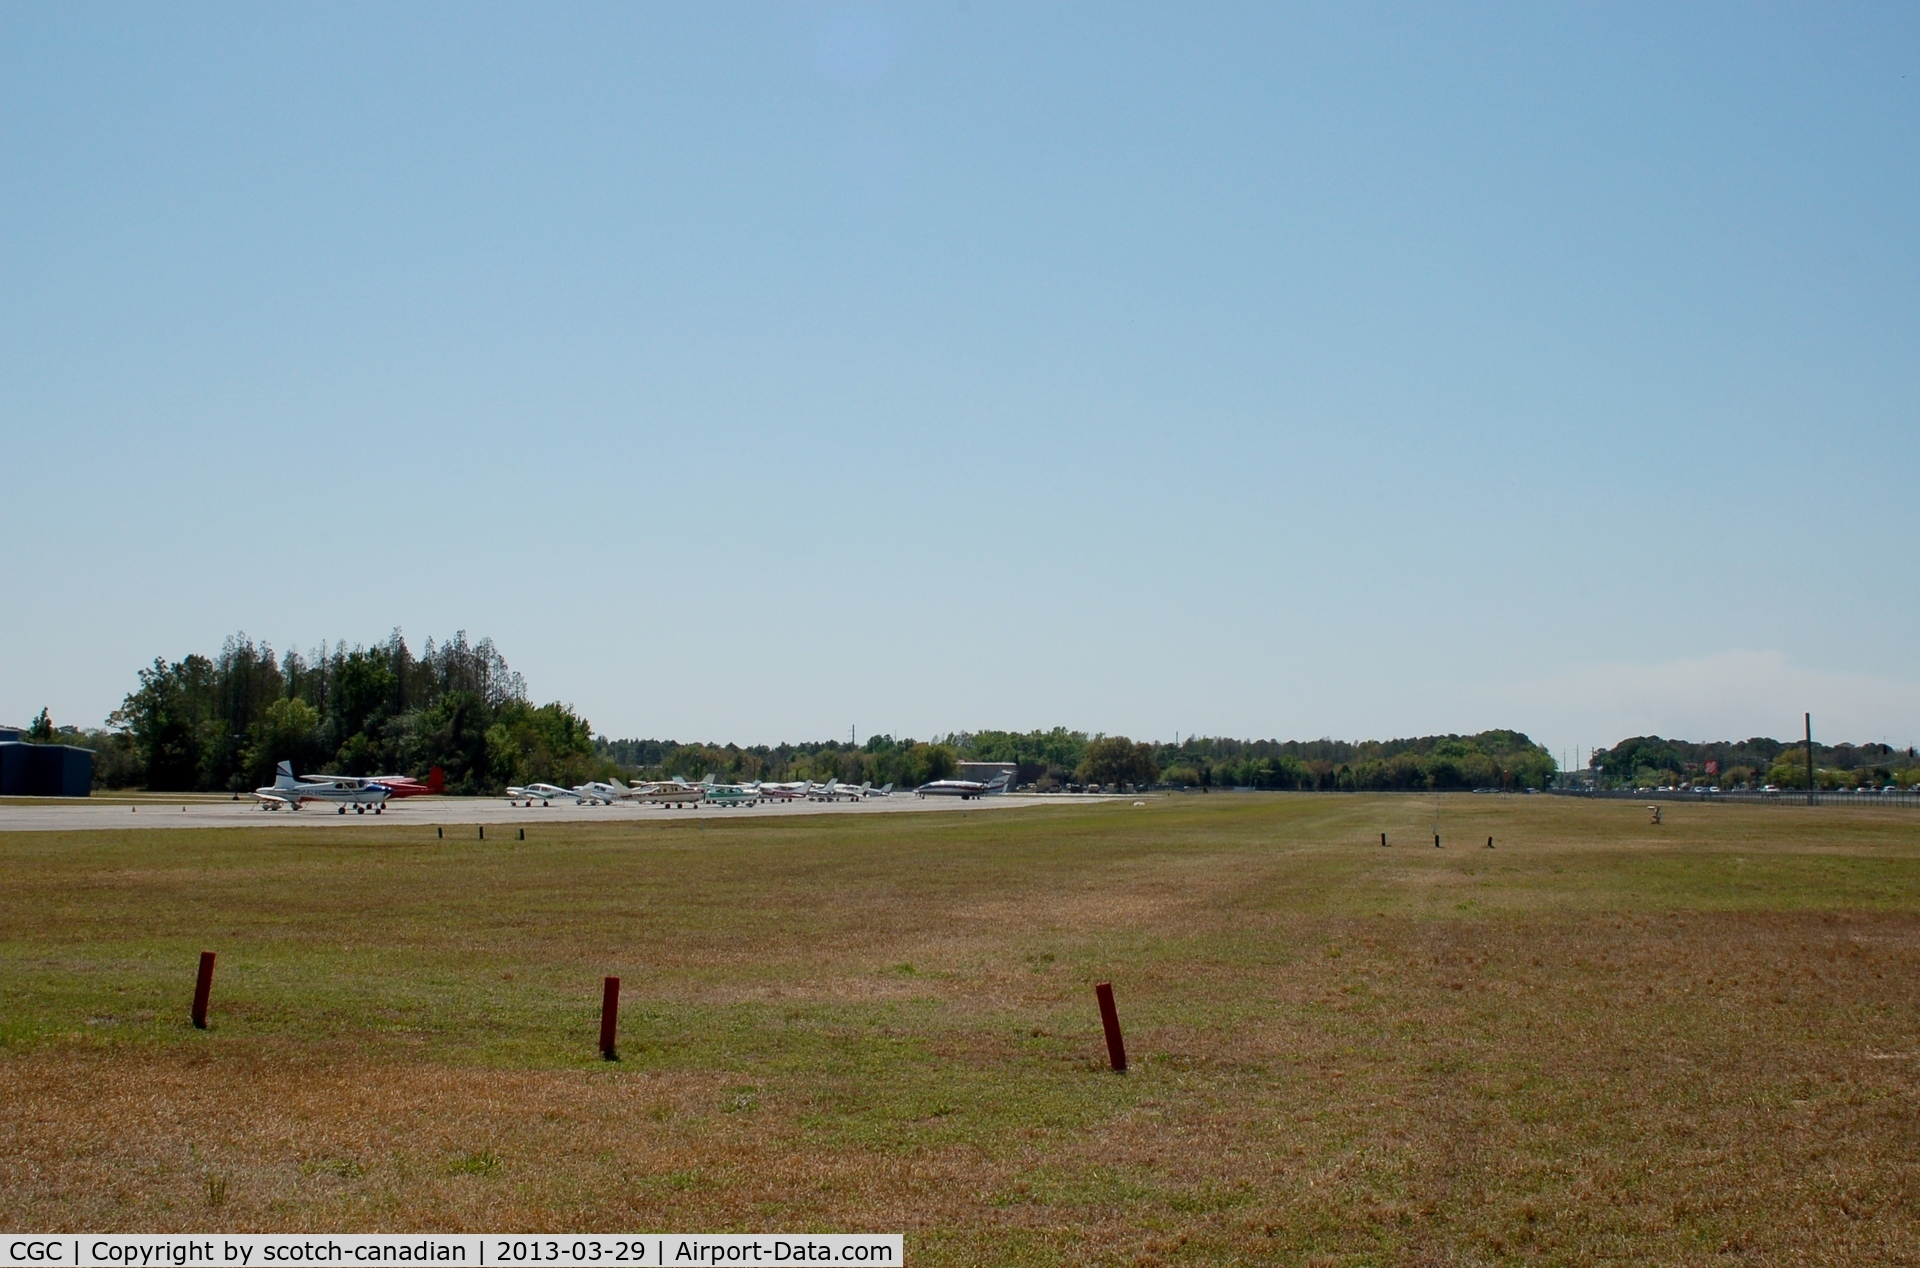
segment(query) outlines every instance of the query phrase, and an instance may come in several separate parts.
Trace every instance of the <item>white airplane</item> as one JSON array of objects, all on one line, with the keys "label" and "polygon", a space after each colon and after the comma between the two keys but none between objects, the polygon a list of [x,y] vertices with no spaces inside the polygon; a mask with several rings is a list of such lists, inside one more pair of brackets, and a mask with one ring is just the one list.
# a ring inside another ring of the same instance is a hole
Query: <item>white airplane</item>
[{"label": "white airplane", "polygon": [[524,787],[510,786],[506,789],[509,804],[523,803],[530,808],[536,800],[548,807],[554,800],[572,800],[577,803],[586,799],[575,790],[546,783],[533,783]]},{"label": "white airplane", "polygon": [[303,780],[294,775],[290,761],[283,761],[277,764],[275,784],[254,790],[253,794],[261,809],[297,811],[304,802],[315,801],[335,804],[343,816],[350,804],[357,813],[365,813],[370,806],[378,815],[391,794],[386,786],[352,777],[313,777]]},{"label": "white airplane", "polygon": [[873,788],[869,780],[857,786],[842,785],[836,780],[829,780],[828,784],[818,789],[812,795],[816,800],[831,801],[847,800],[854,802],[861,802],[870,797],[886,797],[892,794],[893,784],[889,783],[878,789]]},{"label": "white airplane", "polygon": [[607,782],[593,781],[574,787],[572,791],[584,801],[611,806],[619,802],[633,800],[639,797],[643,789],[642,785],[627,786],[616,780]]},{"label": "white airplane", "polygon": [[774,783],[762,782],[757,787],[757,794],[762,800],[781,801],[791,801],[803,799],[810,796],[814,787],[813,781],[792,781],[794,782]]},{"label": "white airplane", "polygon": [[670,807],[705,801],[708,790],[704,784],[691,785],[678,776],[672,779],[643,786],[635,785],[633,800],[646,804],[662,804]]},{"label": "white airplane", "polygon": [[861,800],[861,793],[859,789],[842,786],[836,778],[831,778],[823,785],[813,786],[807,793],[808,799],[825,802],[836,802],[842,800]]},{"label": "white airplane", "polygon": [[410,776],[392,775],[353,776],[345,775],[334,775],[310,777],[338,782],[349,781],[364,787],[376,784],[387,787],[391,799],[402,799],[410,797],[442,793],[445,787],[444,771],[436,765],[426,783]]},{"label": "white airplane", "polygon": [[953,796],[965,799],[1004,794],[1010,782],[1010,776],[1003,772],[987,782],[954,779],[934,780],[915,789],[915,796]]}]

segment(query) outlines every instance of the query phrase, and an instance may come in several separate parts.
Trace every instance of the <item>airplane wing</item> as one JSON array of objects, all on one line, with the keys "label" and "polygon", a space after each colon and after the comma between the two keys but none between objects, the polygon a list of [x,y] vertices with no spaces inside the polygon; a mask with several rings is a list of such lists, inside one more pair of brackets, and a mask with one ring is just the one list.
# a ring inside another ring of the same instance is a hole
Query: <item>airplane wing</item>
[{"label": "airplane wing", "polygon": [[293,808],[296,804],[288,798],[274,793],[262,790],[256,790],[252,795],[266,809]]}]

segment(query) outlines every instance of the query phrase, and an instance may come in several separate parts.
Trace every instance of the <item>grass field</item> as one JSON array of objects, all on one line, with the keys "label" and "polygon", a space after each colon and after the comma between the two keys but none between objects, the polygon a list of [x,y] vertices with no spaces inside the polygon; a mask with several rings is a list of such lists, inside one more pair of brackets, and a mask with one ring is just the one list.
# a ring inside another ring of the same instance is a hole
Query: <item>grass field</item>
[{"label": "grass field", "polygon": [[[1433,799],[1263,795],[989,812],[532,828],[527,843],[443,841],[401,826],[0,835],[0,1225],[15,1229],[905,1229],[912,1263],[1498,1262],[1915,1262],[1920,1256],[1920,816],[1911,811],[1673,805],[1657,828],[1641,806],[1535,797],[1448,797],[1437,812],[1448,849],[1432,849]],[[1113,981],[1134,1068],[1108,1073],[1091,984]],[[599,980],[624,978],[620,1063],[595,1058]],[[210,1031],[186,1022],[196,955],[220,952]]]}]

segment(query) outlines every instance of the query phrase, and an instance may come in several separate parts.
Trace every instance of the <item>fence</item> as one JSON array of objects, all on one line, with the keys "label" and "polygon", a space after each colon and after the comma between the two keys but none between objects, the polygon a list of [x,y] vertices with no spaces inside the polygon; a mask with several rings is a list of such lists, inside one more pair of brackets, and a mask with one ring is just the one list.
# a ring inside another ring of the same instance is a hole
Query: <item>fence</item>
[{"label": "fence", "polygon": [[[1695,789],[1599,790],[1577,789],[1548,789],[1551,795],[1581,798],[1649,802],[1726,802],[1807,806],[1809,797],[1805,790],[1784,789],[1776,792],[1746,791],[1709,792]],[[1894,806],[1920,808],[1920,793],[1906,790],[1893,793],[1838,791],[1820,791],[1813,794],[1813,804],[1820,806],[1849,806],[1853,807]]]}]

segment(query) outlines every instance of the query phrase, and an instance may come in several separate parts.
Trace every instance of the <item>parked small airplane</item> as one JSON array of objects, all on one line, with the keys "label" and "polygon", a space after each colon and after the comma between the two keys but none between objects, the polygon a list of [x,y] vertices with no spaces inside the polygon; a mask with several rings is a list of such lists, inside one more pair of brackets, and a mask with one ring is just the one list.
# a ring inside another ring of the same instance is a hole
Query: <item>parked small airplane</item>
[{"label": "parked small airplane", "polygon": [[870,797],[883,797],[891,795],[894,786],[890,783],[879,789],[873,788],[869,780],[857,786],[843,785],[831,778],[826,785],[814,788],[809,795],[812,799],[831,802],[843,800],[860,802]]},{"label": "parked small airplane", "polygon": [[417,796],[443,793],[445,786],[445,774],[443,768],[435,766],[430,771],[428,780],[424,783],[412,777],[392,775],[356,776],[310,776],[309,779],[345,780],[357,782],[362,787],[377,784],[387,788],[393,800]]},{"label": "parked small airplane", "polygon": [[698,803],[706,799],[708,790],[705,785],[690,785],[681,778],[676,777],[671,780],[636,788],[633,800],[647,804],[662,804],[670,807],[692,803]]},{"label": "parked small airplane", "polygon": [[417,796],[442,794],[445,789],[445,773],[443,767],[435,766],[430,769],[426,782],[405,776],[371,776],[370,780],[387,787],[394,798],[405,798]]},{"label": "parked small airplane", "polygon": [[552,801],[570,799],[576,802],[585,800],[582,794],[575,790],[546,783],[534,783],[524,787],[510,786],[506,789],[510,805],[521,802],[530,808],[537,799],[543,806],[551,805]]},{"label": "parked small airplane", "polygon": [[706,790],[705,803],[725,807],[757,804],[763,799],[762,784],[758,782],[747,784],[729,784],[717,782],[717,776],[710,772],[701,782],[700,786]]},{"label": "parked small airplane", "polygon": [[1004,772],[987,782],[953,779],[937,780],[921,785],[915,789],[916,796],[952,796],[969,799],[990,795],[1005,794],[1011,778]]},{"label": "parked small airplane", "polygon": [[843,799],[852,800],[860,800],[859,790],[842,786],[836,778],[831,778],[823,785],[813,785],[806,794],[810,800],[825,802],[836,802]]},{"label": "parked small airplane", "polygon": [[571,790],[584,801],[591,801],[610,806],[619,802],[634,800],[641,794],[643,786],[637,785],[630,787],[615,780],[606,782],[592,780]]},{"label": "parked small airplane", "polygon": [[370,806],[378,815],[391,794],[390,789],[381,784],[362,781],[354,777],[313,777],[303,780],[294,775],[290,761],[283,761],[277,764],[275,784],[254,790],[253,795],[264,810],[285,809],[296,812],[304,802],[316,801],[337,804],[339,814],[344,814],[351,804],[357,813],[365,813]]}]

